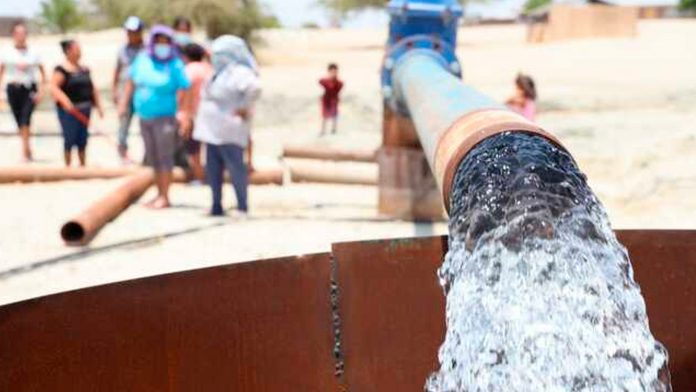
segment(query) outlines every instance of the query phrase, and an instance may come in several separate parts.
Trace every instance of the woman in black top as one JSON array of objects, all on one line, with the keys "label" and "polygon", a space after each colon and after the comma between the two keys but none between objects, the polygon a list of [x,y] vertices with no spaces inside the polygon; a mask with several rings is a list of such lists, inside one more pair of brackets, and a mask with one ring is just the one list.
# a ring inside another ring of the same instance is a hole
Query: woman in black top
[{"label": "woman in black top", "polygon": [[87,162],[85,153],[87,142],[89,121],[92,107],[96,108],[100,117],[103,118],[103,111],[98,91],[94,86],[91,79],[89,69],[80,64],[81,52],[79,44],[73,40],[65,40],[60,43],[65,56],[65,61],[55,68],[51,82],[51,91],[57,104],[58,117],[61,125],[64,139],[64,156],[66,167],[71,165],[71,150],[76,146],[81,167]]}]

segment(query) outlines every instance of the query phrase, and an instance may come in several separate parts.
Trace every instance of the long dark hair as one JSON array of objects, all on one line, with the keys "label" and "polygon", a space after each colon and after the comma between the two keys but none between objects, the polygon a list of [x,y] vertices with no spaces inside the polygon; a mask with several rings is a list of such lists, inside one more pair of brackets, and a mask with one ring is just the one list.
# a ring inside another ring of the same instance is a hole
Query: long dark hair
[{"label": "long dark hair", "polygon": [[530,76],[519,73],[517,76],[515,82],[516,86],[523,91],[524,95],[527,99],[536,100],[537,96],[537,93],[534,80]]}]

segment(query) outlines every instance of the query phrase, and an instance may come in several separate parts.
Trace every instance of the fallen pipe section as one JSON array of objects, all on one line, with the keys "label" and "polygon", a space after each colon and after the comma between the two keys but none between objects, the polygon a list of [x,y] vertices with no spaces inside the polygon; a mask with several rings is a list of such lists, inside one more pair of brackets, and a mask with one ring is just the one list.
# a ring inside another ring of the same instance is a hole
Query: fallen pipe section
[{"label": "fallen pipe section", "polygon": [[337,161],[362,162],[372,163],[376,161],[376,152],[369,150],[359,150],[340,148],[335,148],[324,146],[315,146],[289,145],[283,147],[282,157],[287,158],[298,158]]},{"label": "fallen pipe section", "polygon": [[88,208],[70,220],[62,226],[60,233],[63,240],[69,245],[84,245],[90,242],[103,226],[114,219],[134,202],[138,200],[153,183],[154,179],[153,171],[144,169],[139,172],[129,177],[118,187],[94,203]]},{"label": "fallen pipe section", "polygon": [[[118,187],[91,205],[85,210],[65,223],[61,228],[60,233],[62,238],[66,244],[79,246],[88,244],[105,225],[117,217],[133,203],[139,199],[153,183],[155,177],[150,169],[138,169]],[[250,174],[250,183],[254,185],[276,184],[283,185],[283,172],[279,169],[256,170]],[[173,174],[174,182],[184,182],[188,181],[186,173],[182,170],[176,169]]]},{"label": "fallen pipe section", "polygon": [[137,173],[140,168],[128,167],[114,167],[110,168],[92,167],[80,167],[76,168],[26,165],[15,167],[4,167],[0,168],[0,184],[17,183],[51,182],[75,180],[108,179],[123,177]]}]

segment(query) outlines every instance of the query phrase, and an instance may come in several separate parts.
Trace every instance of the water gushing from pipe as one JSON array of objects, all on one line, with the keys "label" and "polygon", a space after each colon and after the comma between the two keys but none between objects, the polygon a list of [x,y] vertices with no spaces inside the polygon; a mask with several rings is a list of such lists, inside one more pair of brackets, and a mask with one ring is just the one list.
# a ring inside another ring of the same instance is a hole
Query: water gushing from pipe
[{"label": "water gushing from pipe", "polygon": [[633,278],[632,268],[626,251],[613,234],[606,213],[569,154],[543,138],[521,133],[503,133],[484,140],[468,153],[457,170],[450,199],[450,249],[438,274],[447,297],[446,317],[447,333],[439,352],[441,368],[427,380],[426,391],[670,391],[667,350],[650,333],[644,300]]}]

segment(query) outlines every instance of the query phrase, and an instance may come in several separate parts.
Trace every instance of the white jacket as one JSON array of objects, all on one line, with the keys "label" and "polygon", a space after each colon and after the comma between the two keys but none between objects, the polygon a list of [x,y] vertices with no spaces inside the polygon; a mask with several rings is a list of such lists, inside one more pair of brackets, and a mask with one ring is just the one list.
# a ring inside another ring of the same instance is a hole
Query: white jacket
[{"label": "white jacket", "polygon": [[229,144],[234,144],[245,148],[248,144],[250,128],[250,119],[244,120],[236,114],[237,110],[244,109],[251,111],[254,103],[260,95],[261,89],[259,78],[253,70],[245,66],[237,65],[229,65],[216,76],[214,76],[201,87],[200,101],[195,121],[193,136],[195,140],[214,145]]}]

